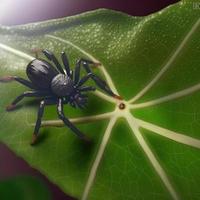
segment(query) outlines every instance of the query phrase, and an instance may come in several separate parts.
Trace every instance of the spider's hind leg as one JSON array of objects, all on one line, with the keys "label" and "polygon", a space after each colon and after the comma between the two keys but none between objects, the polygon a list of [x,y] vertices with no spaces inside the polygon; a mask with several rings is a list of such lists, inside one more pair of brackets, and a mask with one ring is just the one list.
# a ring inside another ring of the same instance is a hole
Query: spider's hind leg
[{"label": "spider's hind leg", "polygon": [[34,131],[31,143],[31,145],[34,145],[36,142],[38,137],[40,126],[41,128],[41,122],[43,115],[45,106],[47,105],[56,104],[56,101],[52,99],[45,99],[41,101],[40,104],[38,111],[37,120],[36,122]]},{"label": "spider's hind leg", "polygon": [[31,89],[34,89],[35,88],[33,84],[29,81],[25,79],[21,78],[17,76],[5,76],[0,78],[0,82],[5,83],[13,81],[16,81],[25,86]]},{"label": "spider's hind leg", "polygon": [[16,97],[12,103],[6,107],[6,110],[9,111],[14,110],[16,107],[17,103],[18,103],[25,97],[44,97],[45,95],[45,93],[37,91],[27,91],[22,94]]},{"label": "spider's hind leg", "polygon": [[29,51],[31,52],[29,53],[34,54],[35,58],[38,59],[39,58],[39,54],[43,51],[42,50],[41,48],[34,48]]}]

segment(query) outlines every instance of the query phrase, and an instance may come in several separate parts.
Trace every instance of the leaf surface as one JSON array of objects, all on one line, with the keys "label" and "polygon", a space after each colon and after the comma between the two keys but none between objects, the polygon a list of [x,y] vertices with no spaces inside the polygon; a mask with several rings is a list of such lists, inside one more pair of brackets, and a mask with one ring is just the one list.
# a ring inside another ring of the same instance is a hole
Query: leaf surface
[{"label": "leaf surface", "polygon": [[147,17],[132,17],[121,13],[103,9],[94,11],[71,17],[15,27],[0,27],[0,71],[1,77],[8,74],[26,77],[25,72],[26,64],[35,57],[30,50],[36,48],[49,49],[60,59],[60,52],[65,51],[69,58],[72,69],[78,58],[83,57],[95,61],[99,61],[102,65],[94,71],[107,81],[112,90],[124,97],[125,110],[120,110],[118,106],[122,103],[102,94],[102,92],[91,93],[88,105],[85,110],[74,109],[67,105],[65,107],[65,113],[76,124],[79,129],[92,138],[93,143],[89,145],[78,140],[57,118],[55,106],[46,107],[44,117],[43,126],[48,126],[40,130],[40,142],[34,147],[28,146],[35,123],[39,101],[26,99],[16,111],[8,113],[4,110],[5,106],[26,89],[17,83],[5,84],[0,84],[0,140],[5,143],[32,166],[38,169],[67,193],[81,200],[120,199],[200,199],[199,191],[200,177],[199,167],[200,129],[199,121],[200,81],[200,53],[200,12],[192,7],[195,2],[183,1]]},{"label": "leaf surface", "polygon": [[51,199],[50,194],[47,187],[46,186],[41,180],[35,177],[27,176],[17,176],[19,177],[14,177],[3,180],[1,180],[0,185],[0,196],[1,200],[13,199],[22,200],[30,199],[31,200],[37,199],[40,200],[49,200]]}]

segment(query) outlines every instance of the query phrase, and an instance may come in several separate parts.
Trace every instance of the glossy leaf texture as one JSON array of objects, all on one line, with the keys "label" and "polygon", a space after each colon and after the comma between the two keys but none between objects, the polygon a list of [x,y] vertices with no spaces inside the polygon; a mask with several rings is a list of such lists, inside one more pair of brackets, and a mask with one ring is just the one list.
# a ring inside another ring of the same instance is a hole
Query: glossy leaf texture
[{"label": "glossy leaf texture", "polygon": [[[195,1],[182,1],[159,12],[145,17],[132,17],[122,13],[109,10],[102,9],[67,18],[13,27],[0,27],[0,75],[15,75],[26,77],[25,70],[28,63],[34,56],[31,49],[49,49],[60,59],[60,52],[65,51],[69,58],[72,69],[77,59],[81,57],[100,62],[101,66],[92,70],[106,80],[113,91],[124,98],[123,102],[109,97],[98,91],[89,95],[89,103],[85,110],[73,109],[69,105],[65,105],[65,113],[77,126],[81,130],[91,138],[93,142],[89,145],[81,141],[57,119],[56,106],[46,106],[43,124],[44,128],[41,129],[39,143],[33,147],[29,145],[35,123],[39,101],[32,99],[27,99],[20,103],[21,107],[12,112],[6,112],[5,107],[18,95],[28,89],[16,83],[0,84],[0,140],[9,146],[18,155],[24,158],[30,165],[39,170],[68,194],[82,200],[121,199],[153,199],[157,200],[174,199],[200,199],[199,189],[200,179],[199,162],[200,134],[200,40],[200,11],[194,7]],[[125,103],[125,109],[119,110],[119,103]],[[38,56],[44,58],[43,54]]]}]

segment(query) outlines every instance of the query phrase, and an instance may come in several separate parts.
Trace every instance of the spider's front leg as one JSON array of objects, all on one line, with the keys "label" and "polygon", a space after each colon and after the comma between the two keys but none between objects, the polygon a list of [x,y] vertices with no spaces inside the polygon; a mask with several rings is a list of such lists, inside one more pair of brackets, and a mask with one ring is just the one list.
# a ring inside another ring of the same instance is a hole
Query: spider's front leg
[{"label": "spider's front leg", "polygon": [[79,138],[88,142],[90,142],[90,139],[85,135],[77,128],[75,128],[77,127],[72,124],[74,123],[72,123],[65,117],[63,109],[63,102],[61,98],[60,98],[58,102],[57,109],[57,111],[59,118],[63,121],[65,125],[71,129]]},{"label": "spider's front leg", "polygon": [[[74,83],[77,84],[79,82],[80,78],[80,70],[81,66],[83,66],[87,73],[91,73],[92,72],[89,66],[90,65],[92,65],[96,67],[102,64],[98,63],[85,59],[81,59],[77,61],[75,68],[75,72]],[[86,66],[83,65],[86,64]]]},{"label": "spider's front leg", "polygon": [[[93,73],[89,66],[89,64],[95,64],[91,61],[89,61],[87,60],[82,59],[78,61],[75,70],[75,79],[74,81],[78,88],[79,87],[82,85],[90,78],[95,82],[97,86],[107,93],[109,95],[117,99],[121,100],[123,99],[119,96],[113,93],[113,92],[110,88],[107,83],[98,76]],[[79,80],[80,76],[80,67],[83,66],[87,73],[86,77],[85,75],[81,80]],[[97,65],[99,65],[99,63],[94,63]],[[81,64],[82,62],[82,66]]]},{"label": "spider's front leg", "polygon": [[52,61],[60,73],[65,74],[65,73],[62,67],[57,59],[54,54],[46,49],[42,51],[45,56],[51,61]]}]

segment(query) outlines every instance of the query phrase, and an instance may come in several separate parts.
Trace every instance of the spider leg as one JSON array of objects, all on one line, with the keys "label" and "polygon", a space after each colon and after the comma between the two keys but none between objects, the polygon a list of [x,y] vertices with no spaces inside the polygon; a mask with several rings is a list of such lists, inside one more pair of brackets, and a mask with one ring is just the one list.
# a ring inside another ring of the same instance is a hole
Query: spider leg
[{"label": "spider leg", "polygon": [[59,62],[53,53],[45,49],[45,50],[42,51],[45,56],[51,61],[55,64],[56,68],[63,74],[65,74],[65,73]]},{"label": "spider leg", "polygon": [[89,66],[89,64],[91,64],[95,66],[101,65],[99,64],[101,63],[96,63],[92,61],[85,59],[82,59],[78,60],[76,64],[75,68],[74,72],[75,71],[74,83],[77,84],[80,78],[80,69],[82,65],[85,69],[87,73],[91,73],[92,72]]},{"label": "spider leg", "polygon": [[65,125],[71,129],[79,138],[86,141],[90,141],[88,137],[85,135],[78,129],[65,117],[63,109],[63,103],[62,99],[59,99],[57,107],[57,111],[59,118],[63,121]]},{"label": "spider leg", "polygon": [[41,122],[43,115],[45,106],[47,105],[56,104],[56,100],[52,99],[45,99],[41,101],[40,104],[38,111],[37,119],[35,127],[33,134],[32,141],[31,140],[31,145],[34,145],[36,142],[38,137],[40,126],[41,128]]},{"label": "spider leg", "polygon": [[91,74],[86,74],[88,75],[83,76],[76,86],[78,88],[82,86],[82,85],[88,81],[91,76]]},{"label": "spider leg", "polygon": [[96,90],[96,88],[92,86],[83,86],[78,89],[80,92],[94,91]]},{"label": "spider leg", "polygon": [[112,96],[117,99],[121,99],[119,100],[123,99],[119,96],[113,93],[111,89],[109,87],[106,82],[96,75],[91,72],[89,73],[81,79],[77,85],[77,87],[80,87],[81,86],[91,78],[96,84],[99,88],[106,92],[108,95]]},{"label": "spider leg", "polygon": [[27,91],[15,98],[14,100],[11,104],[6,107],[6,110],[9,111],[10,111],[16,108],[16,104],[20,102],[24,97],[43,97],[48,95],[47,93],[39,91]]},{"label": "spider leg", "polygon": [[43,51],[42,50],[41,48],[34,48],[30,50],[30,53],[35,55],[35,58],[38,59],[39,58],[39,54]]},{"label": "spider leg", "polygon": [[72,107],[75,108],[76,108],[76,104],[72,101],[69,102]]},{"label": "spider leg", "polygon": [[16,81],[27,87],[31,89],[35,89],[34,85],[29,81],[19,77],[15,76],[4,76],[6,77],[1,77],[0,80],[0,82],[7,82]]},{"label": "spider leg", "polygon": [[[112,96],[117,99],[122,99],[121,97],[113,93],[112,91],[104,80],[103,80],[98,76],[93,73],[89,66],[89,64],[99,65],[99,63],[95,63],[91,61],[84,59],[80,59],[77,63],[75,70],[75,78],[74,82],[78,87],[84,83],[90,78],[96,83],[96,85],[104,91],[111,96]],[[86,70],[87,74],[87,75],[80,80],[79,81],[80,73],[80,69],[81,65]],[[81,64],[82,62],[82,65]]]},{"label": "spider leg", "polygon": [[73,81],[73,75],[74,73],[72,69],[70,72],[70,77]]},{"label": "spider leg", "polygon": [[66,72],[69,77],[71,77],[71,73],[68,59],[66,54],[64,53],[66,52],[62,52],[61,55],[62,61],[64,65]]}]

